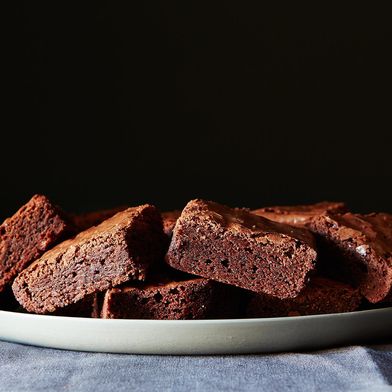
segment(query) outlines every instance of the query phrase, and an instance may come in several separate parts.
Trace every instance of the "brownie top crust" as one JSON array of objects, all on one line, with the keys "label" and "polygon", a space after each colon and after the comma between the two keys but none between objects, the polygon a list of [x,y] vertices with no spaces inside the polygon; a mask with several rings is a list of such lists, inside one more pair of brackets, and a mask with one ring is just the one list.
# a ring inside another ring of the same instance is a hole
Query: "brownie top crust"
[{"label": "brownie top crust", "polygon": [[345,203],[341,202],[336,202],[324,201],[318,203],[306,205],[282,206],[276,206],[260,208],[252,211],[255,214],[269,219],[274,221],[299,226],[303,226],[311,220],[314,216],[321,215],[328,213],[343,213],[347,211],[347,207]]},{"label": "brownie top crust", "polygon": [[[235,233],[249,233],[253,238],[257,239],[259,235],[269,234],[270,237],[279,242],[279,238],[283,235],[296,238],[312,247],[315,247],[315,241],[313,235],[306,229],[294,227],[276,222],[249,212],[247,209],[233,208],[211,201],[197,199],[188,203],[187,207],[182,211],[182,219],[186,219],[188,215],[194,219],[201,219],[205,216],[210,225],[214,225],[231,231]],[[261,242],[263,237],[260,237]]]},{"label": "brownie top crust", "polygon": [[62,248],[67,248],[74,243],[78,243],[83,242],[88,239],[94,237],[98,236],[107,232],[111,232],[114,228],[117,231],[128,226],[130,221],[132,221],[140,216],[140,214],[144,209],[155,208],[146,204],[141,206],[129,208],[121,212],[116,213],[96,226],[93,226],[84,231],[80,233],[73,239],[64,242],[54,249],[53,252],[59,251]]},{"label": "brownie top crust", "polygon": [[[132,207],[116,214],[110,218],[104,221],[97,226],[93,226],[77,235],[73,238],[62,242],[52,249],[47,252],[43,255],[47,262],[47,264],[57,264],[58,261],[57,256],[62,254],[69,249],[75,248],[85,244],[93,246],[96,238],[105,237],[112,233],[121,233],[128,229],[131,224],[135,221],[145,219],[145,210],[155,210],[155,207],[148,205],[142,205],[137,207]],[[30,266],[31,271],[35,266],[42,261],[38,260]],[[121,234],[119,236],[122,240],[123,235]]]}]

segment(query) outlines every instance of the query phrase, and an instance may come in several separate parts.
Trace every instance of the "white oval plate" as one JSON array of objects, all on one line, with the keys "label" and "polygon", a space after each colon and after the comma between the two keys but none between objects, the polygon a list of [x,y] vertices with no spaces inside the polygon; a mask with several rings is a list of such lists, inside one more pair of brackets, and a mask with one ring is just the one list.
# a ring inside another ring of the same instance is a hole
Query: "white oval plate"
[{"label": "white oval plate", "polygon": [[315,349],[374,340],[390,339],[392,335],[392,308],[379,309],[337,314],[275,318],[243,319],[211,320],[114,320],[79,318],[55,316],[47,316],[0,311],[0,339],[24,344],[70,350],[117,353],[144,354],[231,354],[272,352]]}]

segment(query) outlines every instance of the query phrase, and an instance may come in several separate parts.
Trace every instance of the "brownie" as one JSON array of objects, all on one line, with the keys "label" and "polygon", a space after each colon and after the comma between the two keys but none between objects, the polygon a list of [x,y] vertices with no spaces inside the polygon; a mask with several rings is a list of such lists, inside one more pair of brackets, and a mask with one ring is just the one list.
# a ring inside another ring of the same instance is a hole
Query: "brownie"
[{"label": "brownie", "polygon": [[177,210],[174,211],[164,212],[162,214],[164,233],[169,237],[171,237],[174,228],[177,220],[181,214],[181,211]]},{"label": "brownie", "polygon": [[73,234],[73,227],[62,211],[45,196],[41,195],[35,195],[11,217],[6,219],[0,226],[0,293],[12,283],[17,274],[38,258],[55,244]]},{"label": "brownie", "polygon": [[306,284],[309,272],[314,269],[315,260],[317,255],[313,236],[308,230],[274,222],[241,209],[233,209],[214,202],[199,200],[192,200],[186,206],[177,222],[173,232],[173,237],[166,258],[167,263],[172,267],[195,275],[281,298],[296,297]]},{"label": "brownie", "polygon": [[349,312],[358,309],[361,301],[361,296],[358,289],[356,289],[347,284],[332,280],[320,277],[313,277],[307,287],[296,297],[291,299],[280,299],[265,295],[259,294],[253,294],[248,304],[246,314],[247,317],[274,317],[334,313]]},{"label": "brownie", "polygon": [[283,206],[276,206],[257,209],[252,211],[253,213],[264,217],[274,221],[302,227],[307,223],[315,216],[330,213],[340,213],[348,211],[344,202],[331,202],[325,201],[307,205]]},{"label": "brownie", "polygon": [[95,226],[101,223],[105,220],[113,216],[118,213],[128,208],[125,206],[121,206],[111,209],[102,210],[89,212],[80,214],[71,214],[71,218],[75,226],[81,231],[85,230],[93,226]]},{"label": "brownie", "polygon": [[46,253],[18,276],[12,286],[15,297],[22,306],[30,312],[39,313],[50,313],[80,300],[88,295],[98,291],[102,291],[130,280],[141,280],[145,279],[148,268],[155,262],[160,260],[163,256],[166,237],[163,232],[161,216],[154,206],[145,205],[131,208],[117,214],[100,224],[78,234],[75,238],[65,241]]},{"label": "brownie", "polygon": [[153,283],[137,285],[128,285],[124,287],[111,289],[106,292],[104,299],[101,316],[102,318],[143,319],[170,319],[174,320],[187,319],[197,319],[234,317],[238,315],[239,303],[239,298],[231,287],[206,279],[194,277],[188,280],[175,281],[164,277]]},{"label": "brownie", "polygon": [[330,214],[314,217],[308,225],[311,230],[319,236],[321,247],[328,256],[319,264],[325,274],[340,279],[345,279],[350,283],[358,287],[361,293],[369,302],[374,303],[392,298],[392,215],[385,213],[375,213],[364,215],[347,213],[343,214]]}]

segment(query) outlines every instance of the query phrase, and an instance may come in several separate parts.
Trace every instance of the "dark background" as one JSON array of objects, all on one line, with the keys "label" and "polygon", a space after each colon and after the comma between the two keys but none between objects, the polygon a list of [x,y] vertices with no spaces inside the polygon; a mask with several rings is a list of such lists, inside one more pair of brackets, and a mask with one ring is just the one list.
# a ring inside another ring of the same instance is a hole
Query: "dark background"
[{"label": "dark background", "polygon": [[157,2],[91,3],[26,2],[20,4],[9,14],[10,26],[3,49],[3,61],[8,68],[3,77],[7,85],[3,92],[6,102],[0,141],[2,161],[0,194],[2,218],[11,213],[36,192],[48,194],[67,210],[89,210],[121,204],[155,203],[162,209],[181,207],[191,198],[204,197],[232,205],[255,207],[272,204],[304,203],[327,199],[345,200],[357,211],[391,210],[391,44],[390,13],[378,4],[333,7],[328,5],[301,6],[297,4],[269,6],[230,1],[221,2],[183,1],[166,1]]}]

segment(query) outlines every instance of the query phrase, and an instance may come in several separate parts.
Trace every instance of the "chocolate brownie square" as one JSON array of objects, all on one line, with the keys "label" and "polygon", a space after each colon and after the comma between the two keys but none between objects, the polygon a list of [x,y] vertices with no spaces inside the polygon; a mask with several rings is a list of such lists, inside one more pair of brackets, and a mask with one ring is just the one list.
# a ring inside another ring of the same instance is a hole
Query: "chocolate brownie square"
[{"label": "chocolate brownie square", "polygon": [[238,315],[239,303],[239,298],[233,288],[207,279],[193,277],[193,278],[185,280],[160,279],[153,283],[134,285],[128,285],[124,287],[110,289],[105,294],[101,316],[105,318],[148,319],[172,320],[234,317]]},{"label": "chocolate brownie square", "polygon": [[50,313],[80,300],[88,295],[98,291],[102,291],[130,280],[144,280],[149,267],[163,257],[164,247],[167,240],[163,232],[161,216],[155,207],[150,205],[144,205],[138,207],[130,208],[113,216],[99,225],[82,232],[72,239],[65,241],[46,253],[18,276],[12,286],[15,297],[22,306],[30,312],[39,313]]},{"label": "chocolate brownie square", "polygon": [[74,229],[71,224],[62,211],[45,196],[41,195],[35,195],[11,217],[5,220],[0,227],[0,292],[2,292],[7,286],[11,284],[16,276],[20,272],[54,245],[74,233]]},{"label": "chocolate brownie square", "polygon": [[173,232],[173,237],[166,258],[167,263],[172,267],[195,275],[281,298],[288,298],[295,297],[305,286],[309,272],[314,269],[317,254],[312,234],[308,230],[274,222],[251,213],[246,210],[233,209],[214,202],[199,200],[192,200],[186,206],[177,222]]},{"label": "chocolate brownie square", "polygon": [[313,277],[308,285],[297,297],[290,299],[280,299],[260,294],[253,294],[248,304],[246,313],[247,317],[275,317],[301,315],[305,315],[335,313],[349,312],[358,309],[361,301],[361,296],[358,289],[356,289],[347,284],[320,277]]},{"label": "chocolate brownie square", "polygon": [[325,201],[307,205],[283,206],[276,206],[257,209],[252,211],[253,213],[271,220],[282,223],[303,227],[307,223],[315,216],[330,213],[340,213],[348,211],[344,202],[331,202]]},{"label": "chocolate brownie square", "polygon": [[174,211],[163,212],[162,215],[164,231],[167,236],[171,238],[173,230],[175,226],[177,220],[181,214],[181,211],[176,210]]},{"label": "chocolate brownie square", "polygon": [[392,215],[385,213],[376,213],[365,215],[348,213],[344,214],[330,214],[314,217],[308,225],[311,230],[319,236],[321,246],[329,257],[324,259],[320,266],[324,273],[337,279],[345,279],[352,284],[359,287],[361,293],[369,302],[376,303],[380,301],[386,301],[392,297]]}]

